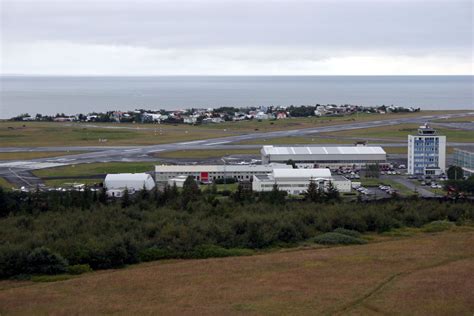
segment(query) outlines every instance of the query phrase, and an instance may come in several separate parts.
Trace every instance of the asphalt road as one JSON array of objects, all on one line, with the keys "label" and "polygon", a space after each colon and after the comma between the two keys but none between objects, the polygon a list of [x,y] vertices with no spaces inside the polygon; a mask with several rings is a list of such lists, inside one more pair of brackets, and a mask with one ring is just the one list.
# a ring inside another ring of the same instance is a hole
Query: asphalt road
[{"label": "asphalt road", "polygon": [[420,184],[418,184],[404,177],[400,176],[390,176],[386,179],[390,179],[403,185],[412,191],[417,191],[419,195],[419,196],[426,197],[434,197],[435,195],[433,192],[426,189]]},{"label": "asphalt road", "polygon": [[[167,151],[173,151],[185,149],[216,149],[232,143],[250,140],[276,138],[292,136],[300,136],[346,130],[351,130],[375,127],[395,125],[407,123],[416,123],[421,124],[431,120],[437,120],[443,118],[450,118],[461,117],[474,114],[472,113],[458,113],[460,114],[437,115],[432,115],[426,116],[362,122],[321,127],[279,131],[254,133],[201,140],[155,145],[148,146],[108,147],[86,147],[66,147],[70,150],[91,151],[80,154],[76,154],[52,158],[47,158],[35,159],[27,161],[16,161],[0,163],[0,176],[7,178],[15,183],[24,183],[19,175],[32,170],[68,165],[98,162],[125,161],[139,161],[150,159],[149,154]],[[18,151],[18,148],[3,148],[4,151]],[[233,146],[233,148],[249,148],[249,146]],[[51,151],[56,150],[58,147],[50,147]],[[16,178],[21,179],[16,181],[12,180]],[[36,149],[32,148],[30,150],[34,151]]]}]

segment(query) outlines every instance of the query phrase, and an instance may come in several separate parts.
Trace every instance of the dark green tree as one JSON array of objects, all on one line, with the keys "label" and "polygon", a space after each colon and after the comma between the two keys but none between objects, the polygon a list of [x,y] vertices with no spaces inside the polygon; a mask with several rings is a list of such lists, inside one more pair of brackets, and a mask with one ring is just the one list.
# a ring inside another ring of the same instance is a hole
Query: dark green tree
[{"label": "dark green tree", "polygon": [[53,252],[47,248],[43,247],[34,249],[28,256],[27,259],[27,269],[28,273],[35,274],[55,274],[62,273],[66,272],[66,270],[68,263],[62,256],[58,254]]},{"label": "dark green tree", "polygon": [[326,201],[340,201],[341,197],[340,198],[340,194],[336,187],[334,186],[332,182],[329,182],[329,183],[325,191],[324,192],[324,196]]},{"label": "dark green tree", "polygon": [[102,204],[107,204],[107,191],[105,187],[102,187],[100,190],[98,198],[98,201]]},{"label": "dark green tree", "polygon": [[149,200],[150,196],[150,194],[148,190],[146,189],[145,184],[142,189],[140,191],[138,196],[141,201],[145,201]]},{"label": "dark green tree", "polygon": [[250,184],[239,183],[237,188],[235,192],[232,195],[233,200],[236,202],[243,204],[244,202],[248,202],[253,200],[253,192]]},{"label": "dark green tree", "polygon": [[287,165],[291,165],[293,169],[297,169],[296,163],[291,159],[289,159],[286,163]]},{"label": "dark green tree", "polygon": [[285,203],[285,200],[287,193],[288,192],[279,190],[278,185],[275,183],[272,188],[272,189],[267,196],[267,200],[272,204],[275,204],[280,205]]},{"label": "dark green tree", "polygon": [[314,180],[310,180],[310,184],[309,182],[308,188],[304,195],[305,196],[305,200],[313,202],[318,203],[322,202],[324,197],[323,195],[323,191]]},{"label": "dark green tree", "polygon": [[188,204],[189,202],[197,200],[201,193],[198,185],[193,176],[188,176],[185,181],[183,185],[182,196],[182,201],[184,206]]},{"label": "dark green tree", "polygon": [[447,171],[447,175],[448,179],[453,180],[462,180],[464,176],[464,171],[461,167],[455,166],[450,166]]},{"label": "dark green tree", "polygon": [[131,205],[131,201],[129,192],[128,188],[125,188],[121,201],[121,204],[122,208],[125,208]]},{"label": "dark green tree", "polygon": [[376,164],[368,164],[366,167],[366,177],[377,178],[381,177],[380,176],[380,167],[378,163],[374,163]]},{"label": "dark green tree", "polygon": [[9,212],[8,209],[7,195],[2,187],[0,187],[0,217],[6,216],[8,213]]}]

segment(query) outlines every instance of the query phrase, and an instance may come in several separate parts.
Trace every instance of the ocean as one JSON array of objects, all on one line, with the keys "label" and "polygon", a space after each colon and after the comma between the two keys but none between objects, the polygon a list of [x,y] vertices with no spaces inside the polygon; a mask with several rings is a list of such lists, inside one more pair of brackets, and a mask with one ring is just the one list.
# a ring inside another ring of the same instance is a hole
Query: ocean
[{"label": "ocean", "polygon": [[32,115],[37,113],[48,114],[63,113],[67,114],[86,113],[94,111],[148,109],[178,109],[229,106],[245,107],[250,106],[336,104],[353,104],[369,106],[385,104],[426,109],[448,110],[455,109],[474,109],[474,76],[158,76],[148,77],[24,76],[0,76],[0,118],[8,118],[24,113]]}]

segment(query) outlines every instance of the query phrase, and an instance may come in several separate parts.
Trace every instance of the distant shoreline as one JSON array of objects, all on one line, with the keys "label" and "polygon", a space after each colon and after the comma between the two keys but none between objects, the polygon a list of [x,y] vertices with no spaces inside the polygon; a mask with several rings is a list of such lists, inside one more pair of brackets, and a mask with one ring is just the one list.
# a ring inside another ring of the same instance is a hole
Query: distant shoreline
[{"label": "distant shoreline", "polygon": [[16,75],[10,76],[0,75],[0,101],[2,105],[0,112],[0,118],[9,118],[24,113],[54,115],[58,113],[84,113],[101,112],[117,109],[163,109],[167,110],[231,106],[236,107],[281,106],[292,106],[323,104],[354,104],[362,106],[396,106],[420,108],[424,110],[433,110],[472,109],[474,105],[472,93],[474,89],[474,76],[84,76],[34,76]]},{"label": "distant shoreline", "polygon": [[461,74],[457,75],[442,75],[444,74],[428,75],[423,74],[417,75],[347,75],[300,75],[296,74],[278,75],[267,75],[263,74],[257,75],[238,75],[216,74],[203,75],[195,74],[131,74],[118,74],[114,75],[100,74],[0,74],[0,78],[3,77],[67,77],[88,77],[121,78],[132,78],[136,77],[140,78],[142,77],[146,78],[161,77],[232,77],[394,77],[452,77],[474,77],[474,75],[465,75]]}]

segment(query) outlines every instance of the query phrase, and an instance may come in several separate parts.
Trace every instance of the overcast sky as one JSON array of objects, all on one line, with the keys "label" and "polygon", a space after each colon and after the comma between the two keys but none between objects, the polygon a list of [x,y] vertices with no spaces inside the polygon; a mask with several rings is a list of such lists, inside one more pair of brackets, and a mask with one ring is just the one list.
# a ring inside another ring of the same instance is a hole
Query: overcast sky
[{"label": "overcast sky", "polygon": [[128,75],[369,75],[473,74],[473,0],[467,0],[251,0],[175,0],[171,1],[121,0],[1,0],[1,74]]}]

